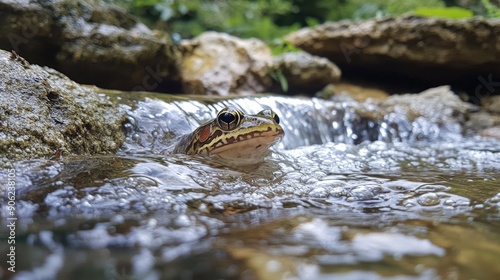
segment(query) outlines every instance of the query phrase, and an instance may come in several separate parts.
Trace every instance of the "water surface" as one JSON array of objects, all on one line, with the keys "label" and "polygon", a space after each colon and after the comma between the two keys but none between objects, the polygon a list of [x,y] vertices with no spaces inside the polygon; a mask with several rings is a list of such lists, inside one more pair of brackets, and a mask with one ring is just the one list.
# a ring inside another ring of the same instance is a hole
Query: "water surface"
[{"label": "water surface", "polygon": [[[363,118],[356,112],[356,103],[265,97],[224,101],[210,104],[193,101],[164,102],[156,98],[139,99],[122,108],[129,114],[128,139],[119,154],[111,156],[66,157],[61,160],[33,160],[13,163],[17,176],[17,234],[18,272],[13,276],[17,279],[360,279],[493,279],[500,274],[500,142],[496,140],[462,136],[460,126],[454,122],[443,124],[430,119],[410,120],[392,115],[377,123]],[[255,113],[268,106],[279,113],[286,135],[282,143],[274,148],[272,156],[258,166],[246,167],[223,166],[203,157],[169,154],[176,137],[187,132],[215,115],[218,110],[227,105],[239,106],[249,113]],[[2,219],[5,224],[7,213],[3,209]]]}]

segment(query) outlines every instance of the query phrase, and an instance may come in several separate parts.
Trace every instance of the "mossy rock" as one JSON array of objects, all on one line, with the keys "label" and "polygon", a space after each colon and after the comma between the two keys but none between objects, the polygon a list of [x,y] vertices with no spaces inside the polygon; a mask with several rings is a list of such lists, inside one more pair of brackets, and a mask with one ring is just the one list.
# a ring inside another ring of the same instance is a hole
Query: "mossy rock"
[{"label": "mossy rock", "polygon": [[56,154],[71,155],[102,154],[114,153],[121,145],[125,138],[122,126],[125,120],[124,114],[119,112],[118,108],[104,95],[97,93],[98,88],[79,85],[60,73],[52,69],[29,64],[26,60],[16,54],[0,50],[0,166],[8,166],[13,161],[19,160],[50,157]]}]

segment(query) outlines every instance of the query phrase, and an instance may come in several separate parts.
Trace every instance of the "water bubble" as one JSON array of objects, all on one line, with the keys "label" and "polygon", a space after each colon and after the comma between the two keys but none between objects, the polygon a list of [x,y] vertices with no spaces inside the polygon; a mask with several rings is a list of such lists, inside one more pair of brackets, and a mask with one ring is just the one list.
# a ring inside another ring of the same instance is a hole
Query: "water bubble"
[{"label": "water bubble", "polygon": [[321,187],[313,189],[310,193],[309,191],[309,196],[319,198],[324,198],[328,197],[328,192],[325,188]]},{"label": "water bubble", "polygon": [[344,187],[334,187],[330,192],[332,196],[336,197],[340,197],[345,196],[349,193],[348,192]]},{"label": "water bubble", "polygon": [[350,190],[349,194],[351,195],[350,200],[370,200],[375,198],[375,194],[373,190],[373,186],[361,185],[362,186],[357,186]]},{"label": "water bubble", "polygon": [[443,204],[446,206],[454,206],[456,202],[452,199],[446,199]]},{"label": "water bubble", "polygon": [[266,263],[266,267],[269,271],[274,272],[276,272],[280,270],[282,266],[280,262],[277,260],[271,259]]},{"label": "water bubble", "polygon": [[111,218],[111,222],[116,225],[119,224],[120,224],[124,223],[125,219],[122,215],[116,215]]},{"label": "water bubble", "polygon": [[188,227],[192,224],[188,216],[186,215],[180,215],[175,221],[175,225],[179,226],[180,227]]},{"label": "water bubble", "polygon": [[422,206],[435,206],[440,204],[440,200],[439,196],[435,193],[428,193],[421,195],[417,200],[417,202]]}]

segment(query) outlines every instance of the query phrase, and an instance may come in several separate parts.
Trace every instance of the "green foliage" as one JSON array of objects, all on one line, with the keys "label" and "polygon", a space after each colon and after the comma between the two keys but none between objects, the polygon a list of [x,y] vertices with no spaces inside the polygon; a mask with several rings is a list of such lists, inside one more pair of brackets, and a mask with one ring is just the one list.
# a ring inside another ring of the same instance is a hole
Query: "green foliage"
[{"label": "green foliage", "polygon": [[443,7],[442,0],[373,0],[369,1],[363,0],[230,0],[113,0],[128,5],[130,10],[151,25],[155,25],[168,31],[178,33],[184,38],[192,37],[208,30],[223,31],[241,37],[256,37],[270,42],[304,26],[314,26],[325,21],[351,18],[356,19],[364,19],[389,15],[397,15],[411,11],[420,6],[431,7]]},{"label": "green foliage", "polygon": [[456,7],[464,2],[460,0],[317,0],[150,0],[104,0],[122,5],[138,16],[146,23],[157,28],[163,29],[182,38],[190,38],[208,30],[226,32],[239,37],[256,37],[270,43],[273,53],[278,54],[293,49],[280,39],[285,35],[305,26],[313,26],[328,21],[335,21],[343,19],[352,19],[359,20],[412,13],[423,16],[453,18],[470,18],[473,14],[491,17],[500,17],[500,9],[491,3],[498,3],[498,0],[482,0],[468,1],[466,6]]},{"label": "green foliage", "polygon": [[415,0],[407,1],[389,0],[387,1],[379,1],[382,2],[387,2],[387,12],[391,15],[399,15],[407,13],[412,11],[420,7],[435,8],[442,8],[445,6],[442,0]]},{"label": "green foliage", "polygon": [[491,3],[489,0],[482,0],[482,3],[483,5],[486,10],[486,16],[491,18],[495,18],[500,17],[500,8],[492,4]]},{"label": "green foliage", "polygon": [[274,18],[280,15],[291,13],[294,8],[290,1],[278,0],[257,0],[253,1],[241,0],[121,0],[129,5],[130,10],[144,19],[151,24],[157,23],[161,21],[163,26],[169,31],[179,33],[183,38],[195,36],[207,30],[223,31],[241,37],[257,37],[266,40],[271,40],[282,36],[300,28],[300,25],[294,24],[287,26],[280,26],[274,23]]},{"label": "green foliage", "polygon": [[416,15],[428,17],[441,17],[451,19],[459,19],[470,18],[474,16],[473,12],[470,10],[457,7],[435,8],[430,8],[418,7],[413,13]]},{"label": "green foliage", "polygon": [[274,39],[268,44],[271,49],[273,55],[278,55],[283,53],[294,52],[298,52],[302,51],[302,50],[298,48],[290,42],[281,38],[278,38]]},{"label": "green foliage", "polygon": [[500,8],[494,5],[488,0],[482,0],[472,4],[466,8],[458,7],[454,6],[443,8],[436,8],[420,7],[414,10],[414,14],[423,16],[432,17],[440,17],[452,19],[459,19],[470,18],[474,16],[474,15],[478,15],[493,18],[500,17]]},{"label": "green foliage", "polygon": [[328,16],[328,20],[351,19],[360,20],[372,18],[379,18],[385,16],[395,16],[404,14],[412,11],[419,7],[426,7],[433,8],[444,7],[444,4],[442,0],[407,0],[403,1],[399,0],[373,0],[369,1],[363,0],[350,0],[341,5],[331,10]]},{"label": "green foliage", "polygon": [[279,83],[282,90],[282,91],[286,93],[288,90],[288,82],[286,78],[283,73],[279,70],[272,70],[269,74],[270,77]]},{"label": "green foliage", "polygon": [[158,3],[160,1],[156,0],[139,0],[135,1],[127,1],[125,2],[131,2],[129,3],[136,7],[143,7],[152,6]]}]

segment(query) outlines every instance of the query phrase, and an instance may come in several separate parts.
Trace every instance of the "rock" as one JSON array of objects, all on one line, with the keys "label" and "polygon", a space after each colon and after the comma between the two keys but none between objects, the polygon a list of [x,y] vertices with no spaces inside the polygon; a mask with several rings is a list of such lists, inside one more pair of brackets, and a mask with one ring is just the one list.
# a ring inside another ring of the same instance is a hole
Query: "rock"
[{"label": "rock", "polygon": [[0,24],[2,27],[0,30],[0,49],[13,50],[35,63],[45,65],[53,63],[53,54],[48,55],[57,48],[54,41],[53,23],[53,18],[49,10],[44,8],[41,4],[35,1],[23,0],[16,1],[0,0]]},{"label": "rock", "polygon": [[184,92],[190,94],[228,95],[230,93],[246,94],[265,91],[270,84],[270,79],[268,75],[272,65],[272,58],[270,49],[265,43],[257,39],[242,39],[222,33],[212,32],[206,32],[191,40],[184,40],[181,44],[181,48],[183,55],[183,61],[181,71],[182,80]]},{"label": "rock", "polygon": [[128,90],[161,90],[162,85],[178,80],[178,54],[169,37],[161,32],[152,31],[118,7],[97,1],[71,0],[24,0],[18,1],[0,0],[0,48],[15,51],[32,63],[49,66],[64,73],[77,82],[97,85],[101,87]]},{"label": "rock", "polygon": [[487,137],[497,137],[500,125],[500,114],[486,110],[485,111],[483,106],[483,110],[470,114],[469,119],[467,122],[466,127],[468,131],[468,134],[473,135],[479,135]]},{"label": "rock", "polygon": [[500,115],[495,115],[483,110],[479,110],[481,111],[475,112],[470,114],[470,117],[468,121],[467,126],[469,128],[473,131],[475,131],[490,128],[488,127],[500,126]]},{"label": "rock", "polygon": [[410,94],[392,95],[380,104],[385,110],[399,114],[405,115],[408,120],[414,121],[418,118],[423,117],[428,120],[432,121],[436,123],[444,124],[448,122],[458,122],[462,124],[466,121],[467,117],[466,116],[473,108],[473,106],[463,101],[456,95],[452,91],[449,86],[442,86],[440,87],[432,88],[417,94]]},{"label": "rock", "polygon": [[484,137],[488,137],[493,138],[500,139],[500,126],[494,126],[496,127],[491,127],[483,130],[480,135]]},{"label": "rock", "polygon": [[274,58],[274,67],[277,72],[278,73],[283,75],[287,82],[289,92],[307,92],[312,94],[328,85],[340,81],[341,72],[338,67],[327,59],[311,55],[304,52],[291,52],[289,53],[285,53]]},{"label": "rock", "polygon": [[98,94],[96,87],[87,87],[79,85],[53,69],[31,65],[21,57],[15,54],[0,50],[0,166],[6,166],[12,161],[52,156],[59,151],[64,155],[107,154],[115,152],[124,141],[125,137],[122,127],[125,117],[106,97]]},{"label": "rock", "polygon": [[333,97],[346,97],[361,103],[366,101],[370,99],[378,100],[382,101],[387,99],[390,95],[387,90],[382,89],[375,86],[361,83],[354,83],[347,81],[340,81],[334,85],[332,84],[328,85],[320,91],[316,93],[317,97],[325,99],[330,99]]},{"label": "rock", "polygon": [[500,96],[489,96],[481,99],[480,102],[482,105],[482,110],[479,111],[472,114],[468,123],[467,126],[471,131],[475,132],[480,131],[479,135],[486,137],[496,138],[500,139]]},{"label": "rock", "polygon": [[492,96],[480,100],[483,105],[483,108],[487,111],[494,114],[500,115],[500,96]]},{"label": "rock", "polygon": [[392,95],[385,99],[367,99],[362,106],[355,106],[354,109],[358,118],[352,121],[360,127],[365,126],[367,136],[362,135],[361,139],[379,140],[392,142],[395,141],[434,141],[444,139],[456,139],[465,133],[464,129],[471,112],[476,107],[463,101],[456,95],[451,90],[448,85],[429,89],[417,94],[408,94]]},{"label": "rock", "polygon": [[352,73],[368,72],[372,76],[391,78],[394,82],[394,75],[425,81],[444,83],[462,83],[466,81],[477,84],[477,79],[480,74],[491,77],[495,82],[500,75],[500,19],[494,19],[476,18],[464,20],[449,20],[437,18],[424,18],[412,16],[371,20],[361,22],[345,21],[327,23],[311,28],[302,29],[291,34],[287,37],[293,44],[312,54],[326,57],[335,62],[343,71],[348,70]]}]

